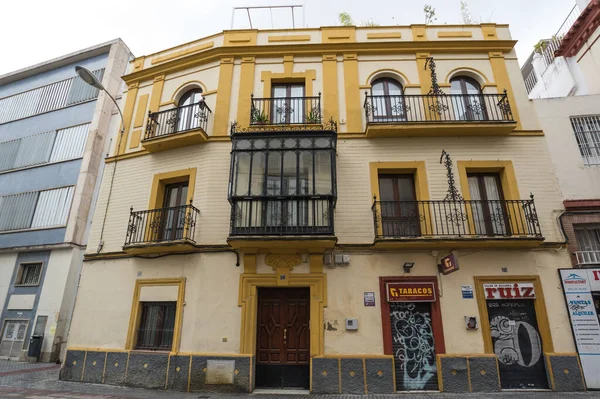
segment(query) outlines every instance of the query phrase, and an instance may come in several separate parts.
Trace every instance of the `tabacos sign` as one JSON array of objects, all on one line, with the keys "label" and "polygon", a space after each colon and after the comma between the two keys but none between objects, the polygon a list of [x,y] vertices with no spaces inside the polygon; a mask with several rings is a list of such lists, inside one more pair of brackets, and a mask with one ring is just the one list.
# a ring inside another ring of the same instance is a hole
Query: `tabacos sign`
[{"label": "tabacos sign", "polygon": [[535,293],[533,283],[504,283],[502,284],[484,284],[483,286],[485,295],[485,299],[500,299],[504,300],[517,299],[535,299]]},{"label": "tabacos sign", "polygon": [[388,302],[433,302],[436,300],[434,283],[430,282],[400,282],[396,283],[387,283],[387,290]]}]

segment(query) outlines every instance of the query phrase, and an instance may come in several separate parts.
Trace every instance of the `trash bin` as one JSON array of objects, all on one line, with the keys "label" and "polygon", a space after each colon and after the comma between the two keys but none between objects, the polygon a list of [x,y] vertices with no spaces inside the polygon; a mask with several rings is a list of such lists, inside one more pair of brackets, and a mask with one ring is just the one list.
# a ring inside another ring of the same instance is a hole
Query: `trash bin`
[{"label": "trash bin", "polygon": [[38,335],[32,335],[30,339],[28,351],[28,357],[39,359],[41,352],[44,335],[45,334],[40,334]]}]

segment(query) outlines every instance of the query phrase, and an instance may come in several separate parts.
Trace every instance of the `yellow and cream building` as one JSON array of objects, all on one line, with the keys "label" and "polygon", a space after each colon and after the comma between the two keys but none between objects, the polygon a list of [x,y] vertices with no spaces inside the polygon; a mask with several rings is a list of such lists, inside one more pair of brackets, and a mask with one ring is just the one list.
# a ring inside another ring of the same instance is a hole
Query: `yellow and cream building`
[{"label": "yellow and cream building", "polygon": [[297,388],[319,393],[388,393],[404,390],[434,390],[457,392],[527,389],[582,390],[584,386],[557,270],[571,264],[556,219],[562,205],[544,136],[526,92],[508,27],[506,24],[374,27],[328,27],[288,30],[232,30],[132,60],[123,102],[124,130],[108,158],[79,289],[62,379],[188,391],[248,392],[260,388]]}]

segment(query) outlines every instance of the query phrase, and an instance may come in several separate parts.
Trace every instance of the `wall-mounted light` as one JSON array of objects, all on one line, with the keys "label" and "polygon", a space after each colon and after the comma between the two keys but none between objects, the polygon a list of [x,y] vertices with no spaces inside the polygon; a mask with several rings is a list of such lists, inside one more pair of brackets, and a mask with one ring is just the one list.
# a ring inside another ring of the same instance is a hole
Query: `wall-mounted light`
[{"label": "wall-mounted light", "polygon": [[415,263],[413,262],[405,262],[403,266],[404,272],[406,273],[410,273],[411,269],[413,268]]}]

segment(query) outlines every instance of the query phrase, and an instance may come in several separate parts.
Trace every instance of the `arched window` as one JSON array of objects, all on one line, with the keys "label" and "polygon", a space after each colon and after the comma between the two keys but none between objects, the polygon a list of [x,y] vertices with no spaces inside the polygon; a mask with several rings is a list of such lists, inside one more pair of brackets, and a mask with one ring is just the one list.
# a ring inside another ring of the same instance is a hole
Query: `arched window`
[{"label": "arched window", "polygon": [[380,78],[372,82],[371,97],[369,106],[372,113],[373,122],[383,122],[404,121],[408,118],[406,114],[407,110],[405,105],[402,85],[396,80],[389,78]]},{"label": "arched window", "polygon": [[178,106],[183,106],[195,104],[199,102],[203,99],[202,94],[202,89],[198,88],[196,88],[188,91],[181,97],[178,103]]},{"label": "arched window", "polygon": [[460,120],[487,120],[487,115],[486,104],[479,84],[475,79],[464,76],[456,76],[450,80],[451,85],[452,103],[455,116]]},{"label": "arched window", "polygon": [[201,112],[205,106],[203,101],[202,90],[199,88],[195,88],[186,92],[178,101],[177,130],[180,132],[197,128],[201,126],[201,122],[200,117],[204,116],[206,112]]}]

